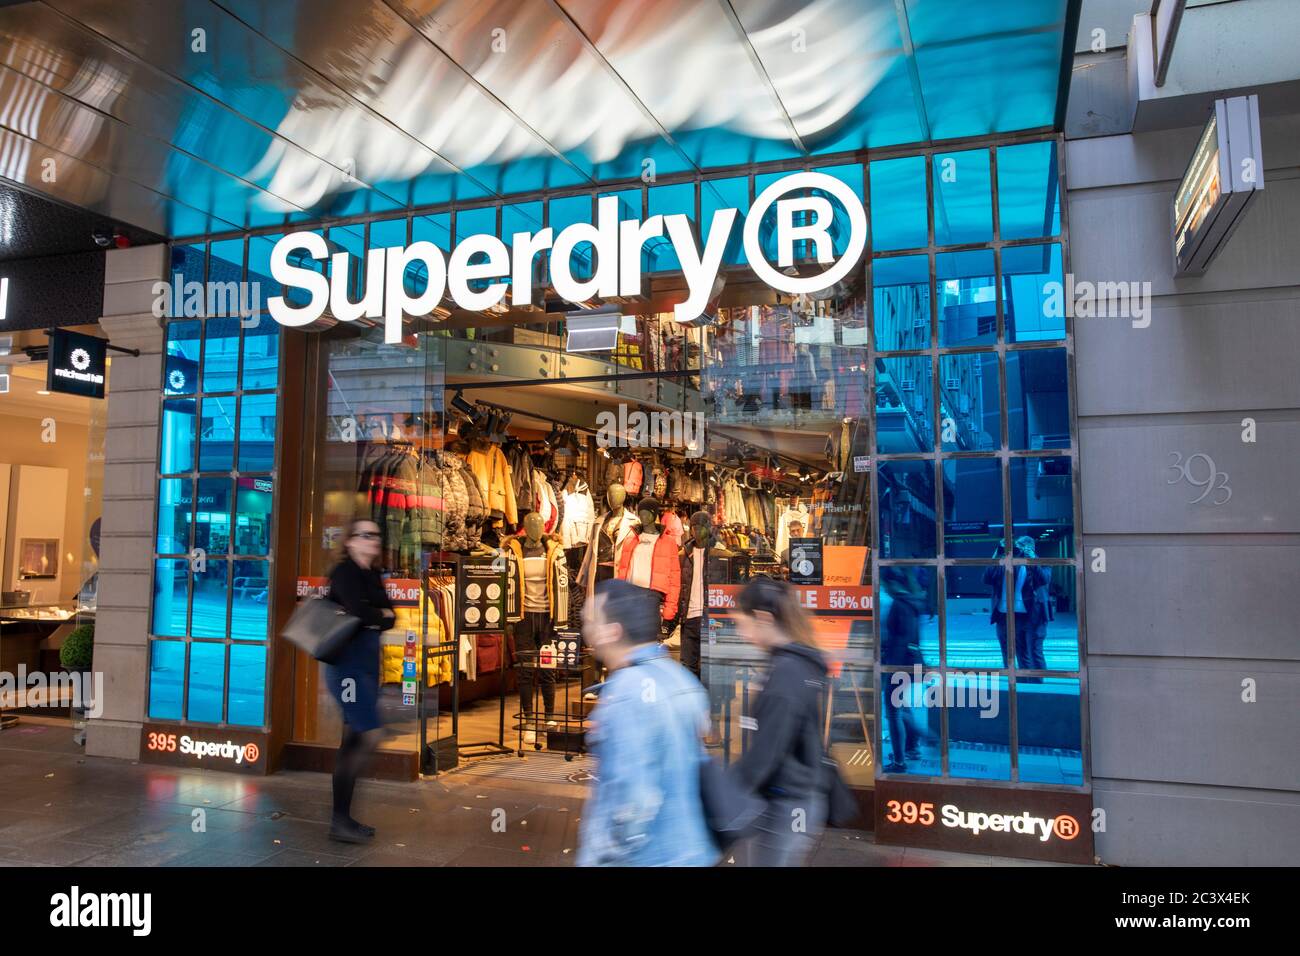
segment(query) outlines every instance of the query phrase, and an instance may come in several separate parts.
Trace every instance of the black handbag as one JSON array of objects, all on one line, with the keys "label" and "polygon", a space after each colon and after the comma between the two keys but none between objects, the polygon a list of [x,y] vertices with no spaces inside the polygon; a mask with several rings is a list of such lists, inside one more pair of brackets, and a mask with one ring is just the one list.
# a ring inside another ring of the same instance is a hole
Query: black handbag
[{"label": "black handbag", "polygon": [[733,845],[757,832],[757,823],[766,807],[765,801],[736,782],[720,762],[706,755],[701,763],[700,774],[701,795],[706,824],[720,850],[725,851]]},{"label": "black handbag", "polygon": [[324,597],[312,597],[299,604],[282,632],[282,636],[317,660],[327,663],[336,661],[344,648],[362,626],[362,622],[336,603]]}]

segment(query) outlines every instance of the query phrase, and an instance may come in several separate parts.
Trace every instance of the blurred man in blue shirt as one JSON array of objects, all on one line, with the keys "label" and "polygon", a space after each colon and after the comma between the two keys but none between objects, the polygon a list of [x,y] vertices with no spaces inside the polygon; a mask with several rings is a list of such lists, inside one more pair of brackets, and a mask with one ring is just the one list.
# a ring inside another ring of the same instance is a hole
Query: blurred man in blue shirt
[{"label": "blurred man in blue shirt", "polygon": [[577,863],[581,866],[712,866],[719,856],[705,822],[700,790],[700,765],[704,758],[702,739],[709,722],[707,694],[691,673],[673,661],[659,641],[659,595],[617,578],[599,583],[584,610],[584,638],[611,675],[603,687],[588,736],[598,763],[592,793],[583,810]]}]

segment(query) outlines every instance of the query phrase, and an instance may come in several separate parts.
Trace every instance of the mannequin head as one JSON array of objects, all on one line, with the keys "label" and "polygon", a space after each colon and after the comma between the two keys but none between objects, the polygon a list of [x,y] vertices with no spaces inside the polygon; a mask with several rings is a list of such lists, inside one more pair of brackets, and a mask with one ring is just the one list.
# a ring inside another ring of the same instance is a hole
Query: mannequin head
[{"label": "mannequin head", "polygon": [[531,545],[535,545],[540,543],[544,529],[544,519],[540,512],[533,511],[524,516],[523,525],[527,542]]},{"label": "mannequin head", "polygon": [[690,517],[690,532],[696,545],[701,548],[709,547],[713,539],[713,526],[712,517],[707,511],[698,511]]},{"label": "mannequin head", "polygon": [[789,525],[789,536],[793,538],[804,537],[804,528],[802,523],[797,521],[792,521]]},{"label": "mannequin head", "polygon": [[663,508],[662,503],[650,496],[641,500],[637,506],[637,512],[643,532],[656,533],[659,529],[658,520]]},{"label": "mannequin head", "polygon": [[608,486],[606,496],[610,511],[616,512],[622,510],[625,504],[627,495],[625,487],[619,483],[613,483]]}]

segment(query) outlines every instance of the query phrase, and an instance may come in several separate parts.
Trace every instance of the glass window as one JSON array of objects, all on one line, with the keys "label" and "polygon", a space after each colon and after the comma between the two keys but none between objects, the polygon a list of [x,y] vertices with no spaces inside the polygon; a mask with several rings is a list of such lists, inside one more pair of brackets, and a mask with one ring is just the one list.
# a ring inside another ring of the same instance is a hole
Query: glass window
[{"label": "glass window", "polygon": [[[518,233],[537,234],[543,227],[544,210],[542,202],[538,201],[503,206],[501,212],[501,237],[508,246],[513,236]],[[545,268],[546,252],[540,251],[535,253],[532,272],[534,287],[545,282],[546,275]],[[639,211],[639,192],[637,207]],[[535,301],[537,297],[536,291],[534,297]]]},{"label": "glass window", "polygon": [[259,316],[255,323],[245,329],[243,343],[242,389],[247,390],[277,387],[278,381],[280,325],[268,316]]},{"label": "glass window", "polygon": [[1036,558],[1073,558],[1073,532],[1072,461],[1068,456],[1012,458],[1010,466],[1013,535],[1017,538],[1027,536],[1035,542]]},{"label": "glass window", "polygon": [[197,499],[194,510],[194,547],[201,549],[208,555],[223,555],[229,552],[231,533],[231,478],[200,478],[197,482]]},{"label": "glass window", "polygon": [[882,671],[880,700],[881,728],[881,769],[882,773],[936,776],[942,773],[941,758],[938,744],[941,725],[941,696],[933,692],[932,684],[938,677],[923,674],[921,680],[917,682],[914,670]]},{"label": "glass window", "polygon": [[407,220],[402,218],[371,222],[369,229],[369,237],[368,241],[370,249],[405,247],[407,243]]},{"label": "glass window", "polygon": [[232,724],[247,726],[262,726],[264,722],[265,704],[266,650],[265,646],[235,644],[230,646],[230,666],[227,709],[227,721]]},{"label": "glass window", "polygon": [[347,264],[348,272],[346,285],[348,302],[360,302],[364,296],[366,272],[365,263],[365,226],[362,224],[329,228],[327,235],[327,242],[329,257],[326,261],[326,267],[332,279],[333,275],[333,254],[344,250],[350,254]]},{"label": "glass window", "polygon": [[[850,238],[849,218],[842,202],[830,193],[820,190],[813,190],[811,194],[825,199],[830,203],[833,213],[830,229],[833,256],[837,259],[847,250]],[[819,168],[815,171],[843,182],[861,202],[863,190],[863,166],[854,164],[837,166]],[[815,244],[806,241],[796,242],[796,258],[814,260],[816,253]]]},{"label": "glass window", "polygon": [[155,636],[184,637],[187,632],[187,605],[189,593],[189,563],[187,559],[156,559],[154,571],[153,617],[152,632]]},{"label": "glass window", "polygon": [[884,558],[934,558],[936,554],[933,463],[927,461],[885,461],[878,465],[878,523],[881,539],[880,556]]},{"label": "glass window", "polygon": [[269,471],[273,468],[276,434],[276,395],[272,394],[244,395],[241,400],[239,470],[246,472]]},{"label": "glass window", "polygon": [[242,555],[265,555],[269,552],[273,490],[272,479],[243,477],[237,479],[237,497],[233,552]]},{"label": "glass window", "polygon": [[943,451],[983,451],[998,450],[1001,446],[1000,392],[996,352],[978,352],[942,356],[940,360],[941,442]]},{"label": "glass window", "polygon": [[178,720],[182,718],[183,682],[185,671],[185,642],[156,640],[151,642],[150,680],[148,715],[153,720]]},{"label": "glass window", "polygon": [[930,348],[931,309],[929,256],[917,255],[876,259],[872,266],[873,306],[873,322],[877,350],[885,351]]},{"label": "glass window", "polygon": [[945,656],[947,666],[966,669],[999,669],[1006,666],[1004,654],[1005,628],[998,625],[992,618],[990,606],[995,585],[990,582],[990,570],[997,566],[981,567],[950,565],[945,570]]},{"label": "glass window", "polygon": [[229,562],[218,559],[208,559],[204,571],[194,571],[193,610],[191,628],[192,636],[202,638],[224,638],[228,636],[226,615],[229,577]]},{"label": "glass window", "polygon": [[944,524],[945,553],[948,558],[980,558],[990,556],[1001,542],[1004,532],[1003,493],[1000,461],[992,458],[972,458],[968,459],[948,459],[943,462]]},{"label": "glass window", "polygon": [[1049,678],[1029,684],[1022,678],[1017,681],[1017,726],[1019,779],[1024,782],[1079,786],[1083,784],[1080,683],[1077,679]]},{"label": "glass window", "polygon": [[269,565],[267,561],[253,560],[238,560],[233,563],[231,626],[232,638],[242,640],[266,640],[267,634],[269,579]]},{"label": "glass window", "polygon": [[916,156],[871,162],[870,167],[870,207],[873,251],[881,251],[925,247],[928,243],[926,169],[925,156]]},{"label": "glass window", "polygon": [[988,149],[934,154],[933,161],[935,245],[951,245],[990,241],[993,237],[990,159]]},{"label": "glass window", "polygon": [[997,151],[1000,232],[1003,240],[1025,239],[1056,236],[1060,230],[1060,203],[1056,141],[999,147]]},{"label": "glass window", "polygon": [[880,568],[880,589],[878,607],[882,627],[880,643],[881,664],[913,666],[918,663],[928,667],[939,666],[940,646],[937,603],[938,583],[937,565],[885,565]]},{"label": "glass window", "polygon": [[983,672],[956,673],[948,671],[945,675],[948,699],[948,743],[949,775],[956,778],[1010,780],[1010,713],[1007,677]]},{"label": "glass window", "polygon": [[188,720],[212,723],[222,722],[223,712],[223,694],[225,679],[225,667],[226,645],[218,643],[194,642],[190,644],[190,656],[188,672],[188,699],[186,716]]},{"label": "glass window", "polygon": [[743,223],[749,208],[749,185],[747,177],[731,177],[704,181],[701,185],[701,220],[705,228],[711,228],[715,212],[723,208],[734,208],[739,211],[722,258],[724,264],[742,264],[747,261],[743,247]]},{"label": "glass window", "polygon": [[[452,245],[450,232],[451,224],[449,212],[416,217],[412,220],[412,241],[426,241],[432,243],[446,253],[451,251]],[[411,291],[412,296],[423,292],[423,286],[417,291]]]},{"label": "glass window", "polygon": [[199,438],[199,471],[204,472],[229,472],[233,466],[236,402],[234,396],[218,397],[206,396],[200,405],[202,414]]},{"label": "glass window", "polygon": [[190,519],[192,510],[191,483],[188,479],[175,479],[165,478],[159,480],[158,501],[158,517],[156,551],[162,554],[187,554],[190,547]]},{"label": "glass window", "polygon": [[[685,183],[676,185],[652,187],[648,190],[648,215],[684,215],[693,226],[695,222],[695,183]],[[667,239],[667,224],[663,239],[656,239],[646,242],[643,253],[651,256],[648,271],[655,272],[676,271],[682,268],[674,246]]]},{"label": "glass window", "polygon": [[[591,223],[593,212],[592,197],[585,195],[553,199],[548,204],[548,224],[553,230],[553,235],[557,236],[570,225],[577,223]],[[594,269],[593,246],[585,241],[575,246],[571,254],[570,271],[573,277],[580,281],[590,279]],[[646,248],[650,247],[652,243],[647,243]]]},{"label": "glass window", "polygon": [[[189,294],[185,287],[192,282],[202,284],[205,278],[205,263],[206,247],[204,243],[190,245],[176,245],[170,248],[170,273],[169,277],[174,289],[178,280],[182,287],[182,301]],[[172,315],[183,315],[182,303],[173,302]]]},{"label": "glass window", "polygon": [[933,451],[934,435],[932,361],[930,356],[901,356],[876,359],[876,407],[877,451],[882,454],[901,454]]},{"label": "glass window", "polygon": [[1037,349],[1022,351],[1007,351],[1006,356],[1008,447],[1013,450],[1069,449],[1070,443],[1070,429],[1066,353],[1064,349]]},{"label": "glass window", "polygon": [[194,394],[199,388],[199,368],[201,324],[197,319],[168,323],[164,377],[164,393],[169,395],[182,394]]},{"label": "glass window", "polygon": [[196,401],[191,399],[171,399],[163,402],[160,450],[160,471],[166,475],[193,472],[195,451],[195,417]]},{"label": "glass window", "polygon": [[1026,342],[1061,339],[1065,334],[1065,310],[1061,252],[1060,244],[1006,247],[1002,251],[1003,295],[1006,334],[1008,342]]},{"label": "glass window", "polygon": [[[233,282],[237,283],[243,280],[244,242],[242,238],[224,240],[211,243],[208,279],[209,284]],[[206,315],[222,314],[217,310],[208,309]]]},{"label": "glass window", "polygon": [[995,343],[997,334],[996,301],[996,284],[994,276],[994,256],[992,250],[973,250],[963,252],[941,253],[936,256],[936,299],[939,327],[939,345],[945,347],[968,346]]},{"label": "glass window", "polygon": [[203,386],[204,392],[228,392],[236,389],[239,354],[240,321],[238,317],[208,319],[204,325]]},{"label": "glass window", "polygon": [[260,303],[260,309],[264,310],[269,299],[282,294],[282,285],[271,277],[270,259],[276,244],[284,234],[250,235],[248,247],[249,266],[248,271],[248,279],[250,283],[256,283],[256,292],[255,297]]},{"label": "glass window", "polygon": [[457,244],[473,236],[482,235],[496,236],[497,232],[497,210],[495,206],[488,206],[475,208],[458,210],[455,218],[456,238]]}]

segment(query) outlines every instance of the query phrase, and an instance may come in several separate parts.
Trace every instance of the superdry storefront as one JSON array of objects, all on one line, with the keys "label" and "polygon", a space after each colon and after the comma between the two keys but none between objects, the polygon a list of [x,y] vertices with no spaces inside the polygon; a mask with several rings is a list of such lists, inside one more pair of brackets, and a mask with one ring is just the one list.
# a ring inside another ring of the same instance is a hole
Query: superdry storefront
[{"label": "superdry storefront", "polygon": [[[792,582],[835,666],[822,736],[881,841],[1072,861],[1092,861],[1072,328],[1059,303],[1070,250],[1062,197],[1062,52],[1073,49],[1077,3],[1043,0],[954,16],[954,3],[597,4],[565,2],[471,14],[469,4],[364,4],[370,26],[393,39],[392,73],[353,86],[341,48],[364,41],[318,17],[311,25],[239,2],[214,8],[209,37],[243,31],[311,66],[311,92],[259,122],[276,133],[243,183],[265,193],[234,218],[225,187],[186,195],[200,228],[171,227],[158,381],[159,431],[141,752],[145,759],[255,772],[326,766],[341,729],[319,665],[276,636],[298,599],[321,586],[354,517],[377,520],[399,624],[384,637],[380,698],[392,735],[383,755],[387,772],[410,778],[492,751],[581,757],[582,686],[594,676],[571,641],[584,597],[600,578],[628,574],[622,547],[652,520],[674,554],[645,583],[665,594],[664,635],[709,690],[712,751],[732,761],[746,749],[762,667],[731,621],[737,592],[756,574]],[[404,69],[423,65],[430,83],[404,89],[416,107],[441,82],[458,93],[424,103],[461,135],[406,122],[394,106]],[[530,513],[538,514],[551,589],[545,611],[523,610]],[[687,91],[651,77],[666,42],[697,75]],[[683,561],[698,513],[707,514],[702,589]],[[310,174],[328,134],[350,140],[323,177]],[[523,621],[551,671],[520,666]],[[531,48],[553,28],[569,74]],[[521,71],[529,63],[549,77],[526,97]],[[639,20],[623,23],[611,9],[636,7]]]}]

